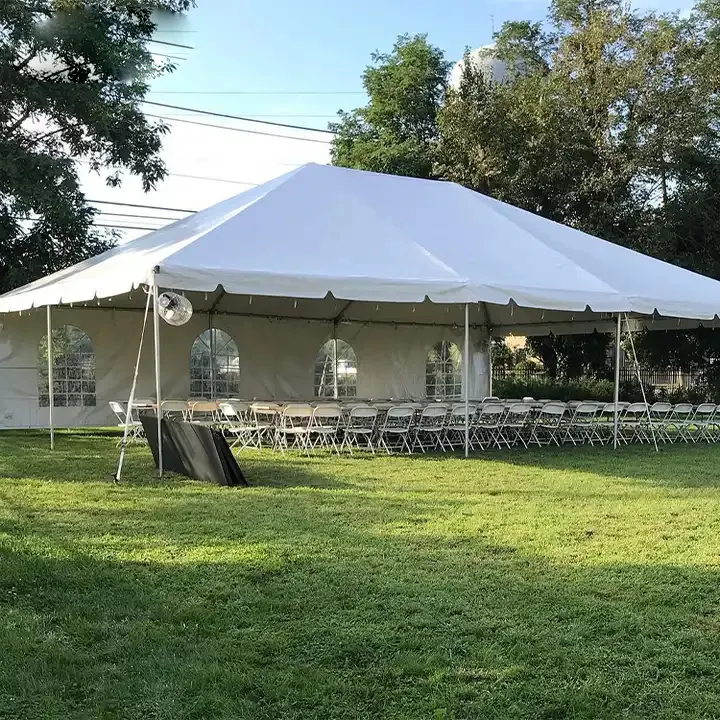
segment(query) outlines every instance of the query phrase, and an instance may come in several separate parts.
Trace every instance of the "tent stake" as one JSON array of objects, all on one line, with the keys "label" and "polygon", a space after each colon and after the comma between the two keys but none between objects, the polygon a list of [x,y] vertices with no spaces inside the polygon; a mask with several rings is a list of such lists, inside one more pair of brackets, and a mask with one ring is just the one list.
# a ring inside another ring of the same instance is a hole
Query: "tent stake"
[{"label": "tent stake", "polygon": [[157,411],[156,409],[157,425],[158,457],[158,465],[159,475],[162,479],[163,473],[163,454],[162,431],[162,402],[160,372],[160,341],[159,322],[160,318],[159,314],[158,295],[157,276],[153,273],[153,304],[154,314],[153,319],[154,341],[155,377]]},{"label": "tent stake", "polygon": [[47,351],[48,373],[49,426],[50,436],[50,449],[54,451],[55,443],[54,420],[53,416],[54,396],[53,360],[52,328],[51,307],[49,304],[47,307]]}]

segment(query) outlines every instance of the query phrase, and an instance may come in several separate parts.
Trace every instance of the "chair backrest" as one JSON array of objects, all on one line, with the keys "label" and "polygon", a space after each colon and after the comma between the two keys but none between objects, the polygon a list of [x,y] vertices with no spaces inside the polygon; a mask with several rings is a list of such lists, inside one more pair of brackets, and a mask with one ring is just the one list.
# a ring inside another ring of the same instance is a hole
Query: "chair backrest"
[{"label": "chair backrest", "polygon": [[218,401],[198,400],[187,403],[189,404],[191,415],[200,414],[211,414],[217,412],[218,408]]},{"label": "chair backrest", "polygon": [[616,408],[619,416],[621,416],[626,406],[621,403],[616,404],[614,403],[606,403],[602,408],[602,413],[605,415],[614,415]]},{"label": "chair backrest", "polygon": [[671,417],[682,417],[686,418],[690,416],[694,412],[694,408],[693,404],[689,403],[679,403],[674,406]]},{"label": "chair backrest", "polygon": [[239,420],[243,419],[247,416],[249,409],[248,404],[235,401],[227,401],[220,404],[220,411],[225,418]]},{"label": "chair backrest", "polygon": [[628,405],[625,409],[625,416],[628,417],[646,415],[648,411],[648,406],[643,402],[636,402]]},{"label": "chair backrest", "polygon": [[124,424],[126,421],[126,414],[125,410],[122,405],[118,402],[114,401],[110,401],[109,405],[111,409],[120,423]]},{"label": "chair backrest", "polygon": [[566,413],[566,404],[559,402],[547,402],[540,410],[540,416],[543,417],[560,418]]},{"label": "chair backrest", "polygon": [[701,415],[705,416],[707,418],[713,415],[716,411],[717,406],[712,403],[703,403],[698,406],[696,412],[696,416]]},{"label": "chair backrest", "polygon": [[336,404],[322,404],[316,406],[313,413],[314,417],[319,418],[326,418],[330,419],[342,417],[342,408]]},{"label": "chair backrest", "polygon": [[[465,403],[460,403],[453,406],[450,412],[450,417],[451,421],[462,419],[464,423],[465,411]],[[478,411],[478,407],[477,403],[468,403],[468,417],[473,418]]]},{"label": "chair backrest", "polygon": [[494,403],[498,403],[500,402],[500,398],[496,396],[487,396],[482,399],[483,404],[484,403],[489,403],[493,402]]},{"label": "chair backrest", "polygon": [[389,409],[385,417],[382,427],[384,429],[405,430],[409,430],[413,422],[416,410],[412,404],[395,405]]},{"label": "chair backrest", "polygon": [[177,400],[166,400],[161,403],[161,407],[164,412],[180,412],[184,413],[188,411],[188,405],[187,401]]},{"label": "chair backrest", "polygon": [[374,407],[369,405],[356,405],[351,408],[350,415],[350,419],[357,418],[373,418],[377,417],[378,410]]},{"label": "chair backrest", "polygon": [[659,420],[666,418],[671,412],[673,408],[672,404],[667,402],[655,402],[650,408],[651,418]]},{"label": "chair backrest", "polygon": [[[574,418],[585,420],[595,418],[598,413],[599,407],[597,403],[589,402],[583,402],[575,407],[574,414]],[[611,409],[613,407],[611,403]]]},{"label": "chair backrest", "polygon": [[282,412],[283,417],[296,418],[308,418],[313,415],[314,409],[310,404],[304,403],[293,403],[285,406]]},{"label": "chair backrest", "polygon": [[477,421],[482,424],[487,424],[496,423],[505,413],[505,408],[504,404],[498,403],[483,404],[477,417]]},{"label": "chair backrest", "polygon": [[511,416],[524,417],[528,415],[532,409],[529,403],[522,402],[511,404],[508,408],[508,415]]},{"label": "chair backrest", "polygon": [[419,418],[417,427],[421,430],[426,429],[440,430],[444,425],[448,411],[446,406],[437,406],[431,405],[425,408],[424,408]]}]

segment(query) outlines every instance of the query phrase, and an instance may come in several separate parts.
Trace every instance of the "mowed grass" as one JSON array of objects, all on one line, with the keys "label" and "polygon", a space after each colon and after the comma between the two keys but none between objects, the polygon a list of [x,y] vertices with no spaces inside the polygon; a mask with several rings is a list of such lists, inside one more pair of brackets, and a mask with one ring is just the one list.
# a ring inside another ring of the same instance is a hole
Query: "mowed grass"
[{"label": "mowed grass", "polygon": [[644,448],[517,452],[480,458],[315,458],[245,455],[240,461],[254,487],[229,489],[179,479],[155,480],[148,451],[132,449],[124,483],[116,487],[109,481],[116,459],[115,438],[65,433],[52,456],[40,434],[0,434],[0,718],[267,719],[323,718],[720,718],[720,447],[669,447],[658,455]]}]

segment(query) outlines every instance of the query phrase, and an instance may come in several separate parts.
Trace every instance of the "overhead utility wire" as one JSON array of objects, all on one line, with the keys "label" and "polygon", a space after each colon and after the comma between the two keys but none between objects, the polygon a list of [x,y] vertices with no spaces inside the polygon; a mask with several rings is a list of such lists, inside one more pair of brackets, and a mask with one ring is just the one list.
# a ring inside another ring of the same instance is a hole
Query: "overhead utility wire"
[{"label": "overhead utility wire", "polygon": [[87,199],[87,202],[92,204],[111,205],[148,209],[193,214],[199,212],[196,210],[192,210],[168,207],[157,206],[145,204],[136,204],[125,202],[102,200]]},{"label": "overhead utility wire", "polygon": [[274,122],[254,120],[251,118],[229,114],[216,112],[164,103],[161,103],[153,101],[143,100],[143,104],[170,109],[177,110],[220,118],[231,119],[259,123],[289,129],[300,130],[330,134],[335,134],[333,131],[305,126]]},{"label": "overhead utility wire", "polygon": [[152,39],[148,41],[150,42],[162,45],[174,47],[191,50],[196,49],[192,46],[171,42]]},{"label": "overhead utility wire", "polygon": [[255,96],[264,95],[326,95],[330,96],[337,95],[364,95],[364,91],[255,91],[233,90],[190,90],[186,91],[178,90],[151,90],[149,94],[166,95],[176,94],[179,95],[251,95]]},{"label": "overhead utility wire", "polygon": [[[231,127],[212,123],[206,123],[161,115],[146,113],[146,116],[164,120],[171,122],[176,122],[198,126],[225,130],[260,136],[272,137],[295,140],[296,141],[316,143],[326,145],[330,143],[330,140],[325,140],[278,133],[272,133],[261,131],[242,128]],[[318,132],[328,132],[311,128],[302,128],[309,130],[314,130]],[[271,123],[270,124],[277,125],[277,123]],[[263,122],[261,121],[251,121],[254,122]],[[247,120],[246,117],[241,119]]]}]

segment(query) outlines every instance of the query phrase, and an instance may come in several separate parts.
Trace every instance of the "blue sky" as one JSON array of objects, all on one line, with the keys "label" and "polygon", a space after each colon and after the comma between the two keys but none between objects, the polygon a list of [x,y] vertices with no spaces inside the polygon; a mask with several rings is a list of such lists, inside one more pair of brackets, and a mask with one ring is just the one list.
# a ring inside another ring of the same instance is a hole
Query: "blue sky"
[{"label": "blue sky", "polygon": [[[466,46],[474,47],[491,42],[493,16],[496,28],[507,20],[525,19],[542,20],[547,14],[547,0],[366,0],[362,4],[323,0],[198,0],[198,7],[182,26],[190,32],[161,32],[157,38],[194,46],[193,52],[163,48],[166,52],[188,55],[173,75],[155,82],[153,100],[244,115],[278,116],[266,118],[323,128],[339,108],[350,109],[362,103],[363,94],[299,95],[214,95],[184,94],[184,91],[291,91],[362,92],[360,76],[373,50],[388,51],[399,33],[424,33],[452,59],[460,58]],[[662,11],[679,10],[687,7],[689,0],[636,0],[635,6]]]}]

